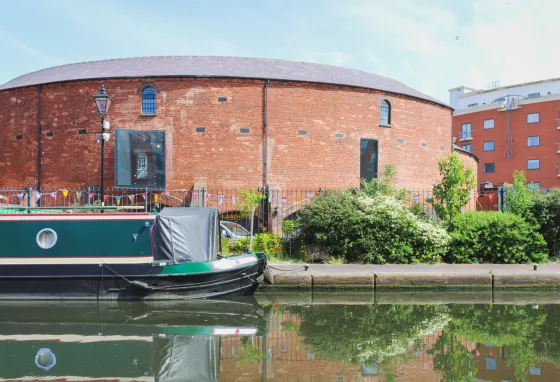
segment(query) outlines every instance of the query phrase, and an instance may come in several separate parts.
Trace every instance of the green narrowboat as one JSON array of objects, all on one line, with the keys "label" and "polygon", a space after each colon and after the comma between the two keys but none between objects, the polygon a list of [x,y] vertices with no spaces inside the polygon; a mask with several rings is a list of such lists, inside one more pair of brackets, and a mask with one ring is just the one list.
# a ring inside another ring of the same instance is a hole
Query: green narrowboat
[{"label": "green narrowboat", "polygon": [[139,213],[112,213],[6,214],[0,215],[0,237],[4,237],[2,250],[0,254],[0,300],[38,299],[42,300],[63,299],[123,300],[128,299],[140,300],[210,298],[253,294],[258,285],[257,279],[264,272],[266,265],[266,253],[255,253],[223,258],[220,252],[219,214],[216,208],[166,208],[157,214]]}]

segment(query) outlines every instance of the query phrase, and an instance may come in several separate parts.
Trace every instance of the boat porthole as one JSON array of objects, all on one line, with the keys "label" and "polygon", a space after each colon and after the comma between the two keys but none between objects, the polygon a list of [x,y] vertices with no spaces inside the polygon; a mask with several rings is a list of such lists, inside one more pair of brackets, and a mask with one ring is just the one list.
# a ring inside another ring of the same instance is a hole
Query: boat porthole
[{"label": "boat porthole", "polygon": [[46,348],[41,348],[43,349],[39,349],[35,357],[35,363],[37,367],[43,370],[47,371],[54,367],[56,363],[56,357],[54,353],[50,349]]},{"label": "boat porthole", "polygon": [[39,231],[36,237],[36,241],[38,246],[43,249],[49,249],[53,247],[56,243],[57,241],[57,235],[55,231],[49,228],[46,228]]}]

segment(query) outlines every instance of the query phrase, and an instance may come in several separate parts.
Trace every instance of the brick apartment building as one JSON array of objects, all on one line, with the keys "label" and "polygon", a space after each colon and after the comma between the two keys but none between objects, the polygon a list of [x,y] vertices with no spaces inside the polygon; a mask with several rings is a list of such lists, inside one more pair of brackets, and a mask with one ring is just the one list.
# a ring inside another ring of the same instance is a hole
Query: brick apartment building
[{"label": "brick apartment building", "polygon": [[0,87],[0,187],[81,187],[98,185],[100,177],[100,146],[96,141],[100,131],[100,119],[92,96],[104,85],[113,102],[105,120],[110,122],[110,137],[105,146],[105,185],[121,187],[148,187],[156,189],[191,189],[195,187],[247,188],[267,186],[271,189],[288,188],[338,188],[358,186],[361,178],[374,178],[388,162],[396,165],[398,185],[428,189],[439,179],[437,160],[452,150],[451,127],[452,111],[450,107],[392,79],[361,71],[332,66],[267,59],[223,57],[149,57],[80,63],[49,68],[17,77]]},{"label": "brick apartment building", "polygon": [[482,188],[495,188],[505,183],[511,183],[515,169],[525,171],[528,181],[537,187],[548,188],[560,186],[560,79],[547,80],[484,90],[469,89],[463,86],[450,89],[450,104],[455,110],[453,116],[453,138],[458,146],[475,154],[480,160],[478,168],[478,182]]}]

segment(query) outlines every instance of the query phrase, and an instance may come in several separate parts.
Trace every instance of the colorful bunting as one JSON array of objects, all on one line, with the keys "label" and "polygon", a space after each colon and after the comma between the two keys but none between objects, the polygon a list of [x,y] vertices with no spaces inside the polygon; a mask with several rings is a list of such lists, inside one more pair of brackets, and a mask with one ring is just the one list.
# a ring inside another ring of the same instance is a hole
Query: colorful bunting
[{"label": "colorful bunting", "polygon": [[57,196],[57,192],[51,192],[50,195],[52,198],[56,198]]},{"label": "colorful bunting", "polygon": [[170,191],[166,190],[165,193],[166,198],[169,198],[170,194]]},{"label": "colorful bunting", "polygon": [[224,197],[225,196],[219,195],[218,196],[218,201],[219,205],[222,205]]},{"label": "colorful bunting", "polygon": [[311,192],[307,193],[307,197],[310,198],[314,197],[313,196],[313,194],[314,193]]},{"label": "colorful bunting", "polygon": [[296,204],[300,203],[300,198],[298,197],[296,197]]},{"label": "colorful bunting", "polygon": [[495,199],[496,195],[497,194],[491,193],[490,193],[488,197],[489,197],[489,200],[493,203]]},{"label": "colorful bunting", "polygon": [[120,196],[115,196],[115,198],[117,201],[117,205],[120,205],[120,202],[122,197]]},{"label": "colorful bunting", "polygon": [[159,196],[160,195],[156,194],[154,196],[154,202],[158,202]]},{"label": "colorful bunting", "polygon": [[287,196],[282,196],[282,205],[285,205],[287,201]]},{"label": "colorful bunting", "polygon": [[78,201],[79,199],[80,201],[81,197],[82,192],[78,191],[76,191],[76,197]]},{"label": "colorful bunting", "polygon": [[234,205],[236,204],[236,200],[235,195],[232,195],[231,198],[233,206]]},{"label": "colorful bunting", "polygon": [[66,197],[68,196],[68,191],[67,189],[63,189],[62,192],[63,196]]},{"label": "colorful bunting", "polygon": [[205,201],[207,202],[211,194],[205,194]]},{"label": "colorful bunting", "polygon": [[273,194],[271,192],[269,195],[269,202],[272,202],[273,198]]},{"label": "colorful bunting", "polygon": [[141,194],[144,199],[146,199],[146,193],[143,193]]},{"label": "colorful bunting", "polygon": [[94,195],[95,194],[89,194],[89,200],[91,201]]},{"label": "colorful bunting", "polygon": [[6,200],[6,197],[4,195],[0,195],[0,200]]},{"label": "colorful bunting", "polygon": [[416,195],[413,197],[413,201],[416,203],[418,203],[419,199],[418,195]]},{"label": "colorful bunting", "polygon": [[24,195],[24,193],[21,193],[17,194],[17,195],[20,201],[23,199]]},{"label": "colorful bunting", "polygon": [[104,195],[103,200],[104,203],[107,201],[108,197],[107,195]]},{"label": "colorful bunting", "polygon": [[135,195],[128,195],[129,200],[132,202],[134,202],[135,198]]},{"label": "colorful bunting", "polygon": [[183,189],[181,189],[179,190],[180,194],[184,194],[185,192],[185,190]]},{"label": "colorful bunting", "polygon": [[198,197],[198,191],[193,191],[193,196],[192,194],[193,200],[196,200]]},{"label": "colorful bunting", "polygon": [[42,193],[38,191],[36,193],[36,201],[39,201],[42,195]]},{"label": "colorful bunting", "polygon": [[284,344],[281,345],[282,351],[282,353],[287,353],[287,349]]}]

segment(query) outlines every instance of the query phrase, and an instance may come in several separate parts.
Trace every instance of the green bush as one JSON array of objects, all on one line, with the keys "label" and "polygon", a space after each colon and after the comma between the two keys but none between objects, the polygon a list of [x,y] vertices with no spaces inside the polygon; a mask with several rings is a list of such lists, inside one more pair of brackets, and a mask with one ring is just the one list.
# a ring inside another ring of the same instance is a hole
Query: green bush
[{"label": "green bush", "polygon": [[530,209],[531,214],[540,226],[540,231],[547,243],[549,251],[550,257],[558,257],[560,254],[560,189],[556,188],[546,192],[538,192],[534,195]]},{"label": "green bush", "polygon": [[[254,235],[253,243],[251,252],[263,252],[272,257],[279,258],[284,258],[284,251],[281,238],[274,234],[265,232],[263,233]],[[243,237],[234,241],[229,240],[227,243],[228,247],[224,253],[235,255],[243,254],[249,252],[250,241],[249,237]]]},{"label": "green bush", "polygon": [[451,248],[448,255],[444,258],[446,262],[455,263],[523,263],[547,261],[546,244],[541,234],[537,231],[535,226],[525,221],[522,217],[510,213],[492,212],[467,212],[456,217],[454,230],[451,234],[452,239]]},{"label": "green bush", "polygon": [[311,204],[306,206],[300,213],[298,221],[301,237],[307,245],[319,252],[322,251],[334,258],[343,259],[349,262],[382,263],[438,262],[448,249],[450,237],[442,228],[421,220],[407,208],[405,204],[392,197],[381,195],[371,197],[361,193],[356,194],[346,193],[330,193],[314,198]]}]

